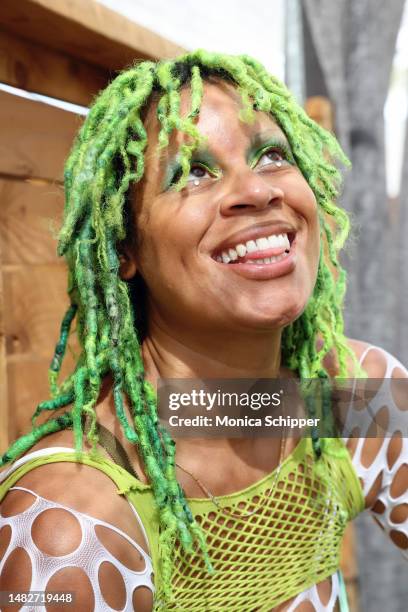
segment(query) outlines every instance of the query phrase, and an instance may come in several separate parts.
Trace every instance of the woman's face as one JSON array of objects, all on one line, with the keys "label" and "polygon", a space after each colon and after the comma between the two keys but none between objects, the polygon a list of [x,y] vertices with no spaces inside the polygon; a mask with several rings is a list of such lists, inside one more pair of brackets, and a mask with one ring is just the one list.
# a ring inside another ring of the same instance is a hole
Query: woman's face
[{"label": "woman's face", "polygon": [[[169,148],[158,152],[157,141],[159,127],[153,107],[149,109],[146,122],[148,142],[144,180],[134,190],[134,216],[137,229],[137,245],[128,255],[143,277],[148,288],[148,321],[156,321],[174,331],[188,327],[193,330],[214,333],[247,329],[263,331],[284,326],[299,317],[306,305],[315,284],[319,255],[319,227],[316,201],[312,191],[293,161],[285,135],[269,115],[258,111],[252,124],[243,123],[237,116],[242,105],[240,96],[232,86],[223,82],[205,83],[204,95],[197,127],[206,140],[200,149],[194,153],[187,187],[177,192],[173,186],[179,177],[178,152],[186,137],[178,132],[172,135]],[[189,90],[182,91],[181,114],[187,114],[190,107]]]}]

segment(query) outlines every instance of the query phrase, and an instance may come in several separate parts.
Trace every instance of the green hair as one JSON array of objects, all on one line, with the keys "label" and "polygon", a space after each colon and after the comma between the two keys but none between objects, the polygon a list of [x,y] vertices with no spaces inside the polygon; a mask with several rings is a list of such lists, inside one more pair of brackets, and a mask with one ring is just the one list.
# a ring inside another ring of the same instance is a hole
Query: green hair
[{"label": "green hair", "polygon": [[[47,434],[73,427],[77,452],[82,449],[84,415],[88,417],[90,425],[87,437],[95,450],[98,439],[95,406],[99,396],[103,377],[112,374],[115,410],[127,440],[136,445],[151,484],[159,515],[161,578],[166,598],[171,596],[172,554],[177,538],[185,551],[202,550],[208,571],[212,571],[204,534],[192,515],[175,473],[175,443],[158,421],[155,392],[145,379],[140,337],[135,321],[138,305],[132,297],[129,284],[120,279],[117,245],[127,238],[126,210],[129,187],[143,178],[147,136],[143,119],[154,100],[160,128],[158,139],[159,147],[165,148],[174,129],[187,136],[180,150],[181,174],[176,189],[185,187],[189,171],[191,155],[202,139],[196,126],[203,95],[203,81],[215,77],[234,84],[242,98],[241,120],[251,121],[255,110],[269,113],[285,133],[297,165],[317,198],[321,237],[321,248],[316,285],[302,316],[284,329],[282,337],[282,364],[297,372],[301,379],[329,378],[322,359],[334,348],[338,357],[339,377],[347,377],[346,359],[350,356],[358,372],[358,363],[345,338],[342,309],[346,285],[346,273],[339,264],[338,254],[349,232],[349,220],[345,211],[335,205],[341,178],[334,161],[348,162],[334,137],[310,119],[281,82],[269,74],[261,64],[247,55],[233,56],[199,50],[171,60],[140,63],[121,73],[96,99],[78,135],[65,167],[65,216],[59,238],[58,253],[66,257],[69,269],[68,290],[71,304],[62,322],[60,338],[49,371],[51,399],[40,404],[33,415],[33,430],[15,442],[2,457],[1,464],[14,460]],[[71,323],[75,319],[81,350],[74,372],[58,387],[58,376],[66,349]],[[69,409],[61,416],[52,418],[36,427],[35,420],[43,411],[53,411],[65,406]],[[184,117],[180,112],[181,89],[190,87],[191,109]],[[317,460],[322,452],[319,438],[315,432],[313,444]],[[130,403],[131,421],[127,418],[124,403],[125,395]],[[323,342],[317,348],[318,334]]]}]

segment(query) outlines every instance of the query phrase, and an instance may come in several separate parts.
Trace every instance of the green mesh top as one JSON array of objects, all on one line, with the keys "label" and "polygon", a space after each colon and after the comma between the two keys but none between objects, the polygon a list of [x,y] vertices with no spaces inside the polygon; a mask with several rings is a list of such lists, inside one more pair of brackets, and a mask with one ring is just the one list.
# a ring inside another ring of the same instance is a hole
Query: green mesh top
[{"label": "green mesh top", "polygon": [[214,575],[207,574],[199,550],[195,556],[186,556],[180,546],[176,546],[175,571],[173,577],[173,601],[162,606],[163,592],[159,574],[158,517],[151,488],[105,457],[83,453],[80,458],[73,453],[56,453],[32,459],[15,469],[0,485],[0,499],[26,473],[37,466],[58,461],[81,461],[106,473],[116,484],[119,494],[124,495],[140,516],[147,534],[153,566],[156,587],[154,610],[179,610],[191,612],[252,611],[266,612],[338,571],[341,540],[347,523],[363,510],[365,500],[348,452],[340,439],[325,439],[323,457],[315,462],[310,438],[303,438],[282,464],[277,477],[275,471],[239,492],[217,497],[221,507],[227,508],[235,514],[244,514],[257,509],[250,518],[239,519],[226,516],[209,499],[189,498],[190,509],[206,533],[210,556],[216,571]]}]

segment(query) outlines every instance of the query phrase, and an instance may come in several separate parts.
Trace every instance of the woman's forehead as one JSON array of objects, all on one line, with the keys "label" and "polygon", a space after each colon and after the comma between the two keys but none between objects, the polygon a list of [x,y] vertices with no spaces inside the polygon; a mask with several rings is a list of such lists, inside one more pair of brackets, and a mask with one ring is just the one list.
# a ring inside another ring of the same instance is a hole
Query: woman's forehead
[{"label": "woman's forehead", "polygon": [[[239,116],[244,106],[240,92],[231,84],[220,80],[213,82],[204,82],[202,102],[196,126],[205,139],[204,148],[221,147],[239,141],[251,143],[268,136],[271,137],[275,136],[286,141],[286,136],[276,122],[272,115],[259,111],[255,111],[253,121],[245,123]],[[154,156],[154,149],[157,149],[158,137],[161,126],[156,114],[157,102],[149,110],[145,124],[148,135],[149,146],[148,157]],[[159,163],[163,163],[178,152],[181,144],[190,138],[187,135],[175,129],[171,135],[168,147],[160,152],[156,151]],[[191,106],[191,93],[189,87],[184,87],[180,93],[180,117],[188,116]]]}]

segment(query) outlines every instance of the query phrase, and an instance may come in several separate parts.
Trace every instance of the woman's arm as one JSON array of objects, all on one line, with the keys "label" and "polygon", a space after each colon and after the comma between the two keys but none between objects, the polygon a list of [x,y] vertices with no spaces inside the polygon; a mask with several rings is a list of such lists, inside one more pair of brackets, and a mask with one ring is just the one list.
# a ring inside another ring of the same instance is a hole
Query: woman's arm
[{"label": "woman's arm", "polygon": [[372,387],[377,389],[377,395],[370,400],[370,406],[377,414],[382,410],[382,423],[387,413],[389,425],[385,437],[350,439],[347,444],[353,456],[353,463],[363,488],[366,508],[368,508],[377,522],[408,559],[408,441],[407,436],[408,406],[408,371],[398,360],[385,350],[374,346],[367,351],[368,345],[354,341],[350,341],[357,355],[365,355],[362,364],[370,379],[376,379]]},{"label": "woman's arm", "polygon": [[[152,611],[152,568],[146,541],[133,511],[126,500],[117,495],[115,485],[100,471],[88,466],[64,463],[57,463],[37,468],[20,479],[5,497],[1,505],[1,570],[0,591],[59,591],[73,594],[75,600],[72,609],[84,611],[122,609],[127,604],[127,609],[148,612]],[[66,604],[47,608],[47,610],[69,610]]]}]

